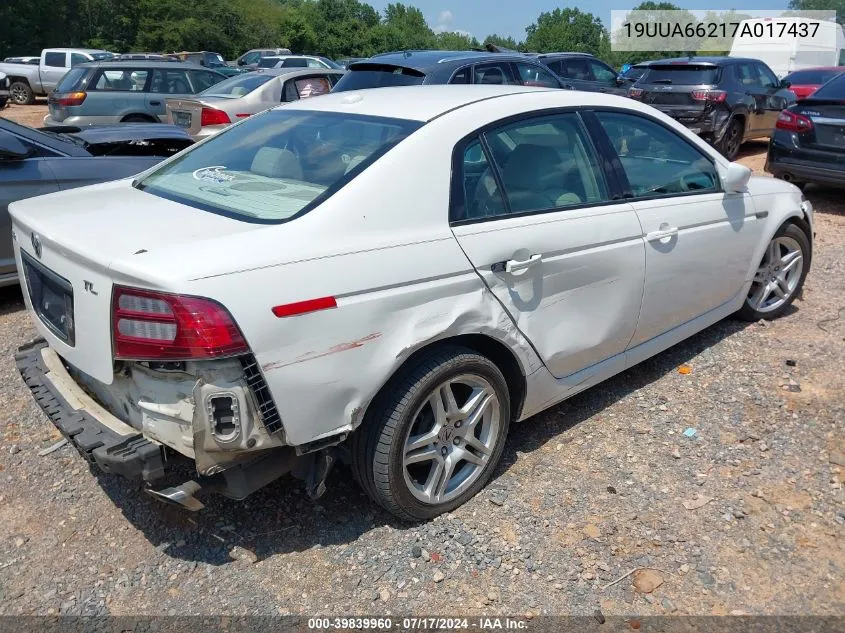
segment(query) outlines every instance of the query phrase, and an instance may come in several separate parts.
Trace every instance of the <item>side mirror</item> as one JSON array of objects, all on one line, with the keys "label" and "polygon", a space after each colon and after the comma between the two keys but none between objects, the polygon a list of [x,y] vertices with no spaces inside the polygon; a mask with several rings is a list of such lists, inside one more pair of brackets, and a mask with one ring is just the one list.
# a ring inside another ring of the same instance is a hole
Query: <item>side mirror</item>
[{"label": "side mirror", "polygon": [[719,169],[722,186],[727,193],[741,193],[746,192],[747,184],[753,172],[747,167],[736,162],[732,162],[725,168]]},{"label": "side mirror", "polygon": [[240,66],[242,66],[246,65],[246,61],[242,58],[237,60],[237,64]]},{"label": "side mirror", "polygon": [[621,86],[626,83],[626,79],[621,75],[616,76],[616,82],[617,86]]},{"label": "side mirror", "polygon": [[791,87],[791,82],[783,78],[780,82],[780,88],[785,89],[787,89]]},{"label": "side mirror", "polygon": [[4,131],[0,131],[0,161],[4,162],[19,161],[28,158],[31,154],[31,150],[26,147],[18,138],[10,133]]}]

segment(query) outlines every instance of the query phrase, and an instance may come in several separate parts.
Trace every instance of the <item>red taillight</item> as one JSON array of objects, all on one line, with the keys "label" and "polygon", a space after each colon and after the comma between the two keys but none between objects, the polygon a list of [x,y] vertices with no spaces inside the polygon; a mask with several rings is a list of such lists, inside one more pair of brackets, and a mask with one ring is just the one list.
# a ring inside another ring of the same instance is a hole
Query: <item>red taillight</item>
[{"label": "red taillight", "polygon": [[224,307],[210,299],[115,286],[112,298],[114,355],[116,359],[131,360],[182,360],[219,358],[248,352],[249,348],[233,319]]},{"label": "red taillight", "polygon": [[230,124],[231,121],[227,113],[221,110],[215,108],[203,107],[201,111],[201,126],[205,126],[226,124]]},{"label": "red taillight", "polygon": [[251,113],[237,113],[236,116],[238,118],[245,118],[251,116]]},{"label": "red taillight", "polygon": [[776,124],[776,128],[787,131],[802,133],[813,129],[813,124],[812,120],[806,117],[784,109],[779,115]]},{"label": "red taillight", "polygon": [[74,92],[59,96],[56,100],[59,106],[65,107],[70,106],[77,106],[82,104],[85,100],[88,93],[80,91],[81,92]]},{"label": "red taillight", "polygon": [[628,92],[628,97],[634,99],[641,99],[643,94],[643,89],[635,88],[630,88]]},{"label": "red taillight", "polygon": [[721,103],[725,101],[727,96],[727,92],[722,90],[695,90],[690,94],[694,100],[711,102],[716,103]]}]

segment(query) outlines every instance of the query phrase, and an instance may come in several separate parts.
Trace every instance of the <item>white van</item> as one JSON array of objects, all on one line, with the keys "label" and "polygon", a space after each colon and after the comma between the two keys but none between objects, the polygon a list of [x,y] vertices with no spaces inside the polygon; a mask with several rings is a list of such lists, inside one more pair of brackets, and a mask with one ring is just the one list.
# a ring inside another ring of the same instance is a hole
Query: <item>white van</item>
[{"label": "white van", "polygon": [[781,78],[796,70],[818,67],[827,67],[845,65],[845,36],[840,25],[835,22],[804,18],[785,17],[781,18],[759,18],[743,20],[737,29],[729,56],[759,59],[765,63]]}]

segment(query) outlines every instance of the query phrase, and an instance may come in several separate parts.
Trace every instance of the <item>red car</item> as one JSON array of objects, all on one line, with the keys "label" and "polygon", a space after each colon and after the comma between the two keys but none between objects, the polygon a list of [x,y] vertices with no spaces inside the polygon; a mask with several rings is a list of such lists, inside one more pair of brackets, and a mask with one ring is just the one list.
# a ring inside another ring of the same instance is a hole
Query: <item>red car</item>
[{"label": "red car", "polygon": [[817,90],[820,86],[841,73],[845,72],[845,66],[840,66],[836,67],[821,67],[799,70],[789,74],[784,79],[790,83],[789,89],[795,94],[798,99],[802,99],[807,97]]}]

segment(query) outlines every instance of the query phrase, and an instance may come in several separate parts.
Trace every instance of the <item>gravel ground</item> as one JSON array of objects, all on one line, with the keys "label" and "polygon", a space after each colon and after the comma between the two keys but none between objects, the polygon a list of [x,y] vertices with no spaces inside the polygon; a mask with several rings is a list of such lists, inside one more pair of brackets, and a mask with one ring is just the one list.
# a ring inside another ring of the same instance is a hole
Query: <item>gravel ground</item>
[{"label": "gravel ground", "polygon": [[[807,194],[817,207],[817,251],[802,299],[786,317],[767,325],[724,321],[651,360],[512,429],[502,464],[488,488],[459,510],[423,525],[402,525],[368,501],[343,467],[333,473],[326,496],[311,503],[296,482],[279,481],[239,504],[215,497],[204,512],[191,514],[154,502],[122,479],[94,473],[69,445],[43,457],[37,454],[61,437],[32,401],[13,364],[14,349],[35,337],[17,288],[0,291],[0,614],[548,614],[727,614],[845,614],[845,402],[845,205],[836,190],[811,189]],[[749,145],[741,160],[760,170],[765,145]],[[610,584],[636,568],[646,568]]]}]

